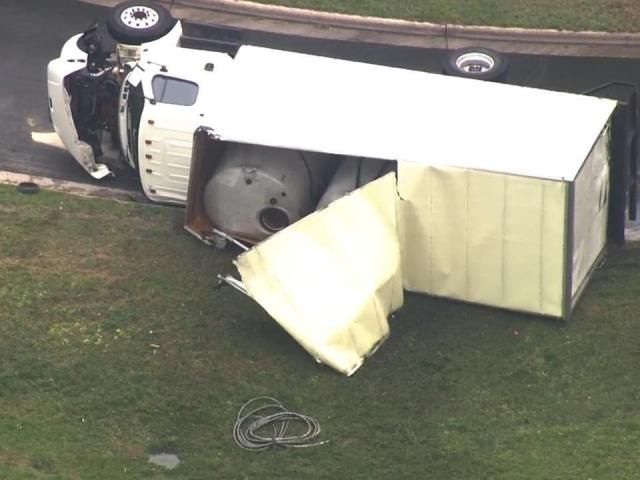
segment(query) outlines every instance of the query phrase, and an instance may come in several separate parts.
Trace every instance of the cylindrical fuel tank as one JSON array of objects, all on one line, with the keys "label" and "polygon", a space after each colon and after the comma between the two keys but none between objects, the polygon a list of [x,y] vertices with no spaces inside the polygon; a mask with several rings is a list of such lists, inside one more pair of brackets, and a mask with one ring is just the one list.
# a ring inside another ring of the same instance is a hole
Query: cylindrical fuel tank
[{"label": "cylindrical fuel tank", "polygon": [[317,206],[318,210],[324,208],[335,200],[344,196],[348,193],[372,181],[393,169],[393,162],[375,159],[359,157],[346,157],[341,163],[328,185]]},{"label": "cylindrical fuel tank", "polygon": [[230,234],[255,241],[259,241],[295,222],[313,211],[328,181],[336,167],[336,157],[331,155],[245,144],[229,143],[204,191],[204,206],[206,212],[216,227]]}]

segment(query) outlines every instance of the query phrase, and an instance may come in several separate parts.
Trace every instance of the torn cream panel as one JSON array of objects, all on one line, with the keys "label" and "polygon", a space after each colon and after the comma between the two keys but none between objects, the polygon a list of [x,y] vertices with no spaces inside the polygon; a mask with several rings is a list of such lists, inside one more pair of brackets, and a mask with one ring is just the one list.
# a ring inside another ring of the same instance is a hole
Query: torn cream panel
[{"label": "torn cream panel", "polygon": [[547,180],[465,169],[442,167],[427,167],[399,162],[398,181],[398,214],[402,249],[404,285],[409,290],[499,307],[553,316],[563,315],[567,187],[565,182]]},{"label": "torn cream panel", "polygon": [[389,174],[330,204],[326,209],[313,213],[238,257],[235,262],[249,295],[265,308],[267,312],[317,360],[347,375],[352,374],[389,334],[388,316],[403,305],[403,293],[400,252],[395,206],[396,192],[395,174]]}]

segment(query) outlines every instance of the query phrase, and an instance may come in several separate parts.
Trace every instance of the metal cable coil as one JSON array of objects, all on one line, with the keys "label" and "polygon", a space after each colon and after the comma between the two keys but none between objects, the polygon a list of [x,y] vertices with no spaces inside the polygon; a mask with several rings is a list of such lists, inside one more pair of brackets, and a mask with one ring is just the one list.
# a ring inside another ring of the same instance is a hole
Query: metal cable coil
[{"label": "metal cable coil", "polygon": [[[299,413],[287,410],[279,401],[271,397],[262,396],[251,399],[240,408],[233,430],[234,441],[240,447],[246,450],[258,451],[275,448],[303,448],[317,446],[327,443],[327,441],[314,441],[321,431],[320,423],[312,417]],[[300,424],[303,428],[294,433],[286,434],[292,423]]]}]

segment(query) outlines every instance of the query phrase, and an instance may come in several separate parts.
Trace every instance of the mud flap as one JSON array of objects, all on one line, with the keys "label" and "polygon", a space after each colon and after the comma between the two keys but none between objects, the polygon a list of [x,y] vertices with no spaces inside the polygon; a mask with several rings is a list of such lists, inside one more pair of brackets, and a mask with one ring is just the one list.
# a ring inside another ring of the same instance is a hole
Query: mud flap
[{"label": "mud flap", "polygon": [[317,360],[347,375],[352,375],[389,335],[388,316],[403,305],[403,293],[399,237],[397,231],[396,202],[397,198],[395,174],[391,173],[330,204],[326,209],[313,213],[239,256],[235,261],[248,295],[256,301],[297,341]]}]

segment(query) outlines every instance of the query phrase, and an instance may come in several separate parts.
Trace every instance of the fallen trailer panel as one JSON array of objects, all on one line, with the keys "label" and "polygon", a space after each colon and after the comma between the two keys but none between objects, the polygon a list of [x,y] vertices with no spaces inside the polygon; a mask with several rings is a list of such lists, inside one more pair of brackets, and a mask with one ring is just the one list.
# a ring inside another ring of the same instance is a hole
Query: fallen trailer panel
[{"label": "fallen trailer panel", "polygon": [[349,376],[360,367],[365,358],[373,353],[389,334],[388,316],[403,305],[400,244],[398,234],[395,203],[391,200],[395,195],[395,175],[387,175],[334,202],[325,209],[313,213],[240,256],[235,261],[248,294],[259,303],[317,360]]}]

